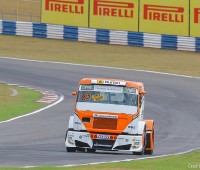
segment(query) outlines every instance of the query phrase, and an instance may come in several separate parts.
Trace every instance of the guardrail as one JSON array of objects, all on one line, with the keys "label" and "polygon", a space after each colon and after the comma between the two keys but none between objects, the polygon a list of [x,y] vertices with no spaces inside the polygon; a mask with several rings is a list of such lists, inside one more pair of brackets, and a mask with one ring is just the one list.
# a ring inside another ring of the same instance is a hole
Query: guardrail
[{"label": "guardrail", "polygon": [[78,41],[92,42],[106,44],[127,45],[131,46],[146,47],[177,50],[195,51],[200,52],[200,38],[168,35],[153,34],[124,31],[107,30],[99,29],[95,29],[79,27],[68,26],[56,25],[46,24],[27,22],[22,22],[4,21],[0,20],[0,34],[10,35],[31,36],[29,37],[47,38],[60,39]]}]

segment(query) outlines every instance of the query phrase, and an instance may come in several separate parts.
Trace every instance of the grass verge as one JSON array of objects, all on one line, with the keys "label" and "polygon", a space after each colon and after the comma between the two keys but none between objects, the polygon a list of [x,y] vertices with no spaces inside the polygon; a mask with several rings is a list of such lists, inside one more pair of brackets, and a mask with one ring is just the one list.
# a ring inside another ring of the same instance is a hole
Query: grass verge
[{"label": "grass verge", "polygon": [[[182,155],[171,156],[169,157],[157,158],[144,160],[132,161],[115,163],[111,163],[95,165],[80,166],[72,167],[64,167],[60,168],[52,167],[42,167],[30,168],[29,170],[56,170],[100,170],[149,170],[179,170],[196,169],[200,169],[200,150],[194,152]],[[16,168],[5,168],[5,170],[16,170]]]},{"label": "grass verge", "polygon": [[46,39],[42,39],[29,37],[13,36],[0,35],[0,40],[1,44],[0,49],[0,56],[6,56],[18,58],[24,58],[38,60],[65,62],[75,63],[96,65],[117,67],[133,69],[151,70],[154,71],[165,72],[178,74],[194,76],[200,77],[200,53],[195,52],[191,52],[170,50],[166,50],[147,48],[142,48],[127,46],[108,45],[91,43],[75,42],[62,40]]},{"label": "grass verge", "polygon": [[14,86],[10,86],[6,84],[0,84],[0,121],[4,121],[12,118],[15,117],[31,112],[45,106],[45,104],[41,103],[36,103],[36,101],[42,97],[42,94],[33,90],[25,88]]}]

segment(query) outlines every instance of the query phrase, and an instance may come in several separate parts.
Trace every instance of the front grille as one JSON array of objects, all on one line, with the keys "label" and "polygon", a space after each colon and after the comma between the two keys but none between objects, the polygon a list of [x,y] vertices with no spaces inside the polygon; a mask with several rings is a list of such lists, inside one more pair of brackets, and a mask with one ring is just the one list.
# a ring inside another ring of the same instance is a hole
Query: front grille
[{"label": "front grille", "polygon": [[114,148],[114,149],[121,150],[130,150],[131,146],[131,144],[127,144],[129,145],[121,145]]},{"label": "front grille", "polygon": [[90,147],[88,144],[77,140],[75,140],[75,145],[78,147]]},{"label": "front grille", "polygon": [[107,129],[116,130],[117,128],[117,120],[119,119],[104,118],[94,118],[93,123],[93,128],[96,129]]},{"label": "front grille", "polygon": [[93,149],[107,150],[111,150],[115,142],[116,141],[108,140],[100,140],[96,139],[94,140],[93,141]]}]

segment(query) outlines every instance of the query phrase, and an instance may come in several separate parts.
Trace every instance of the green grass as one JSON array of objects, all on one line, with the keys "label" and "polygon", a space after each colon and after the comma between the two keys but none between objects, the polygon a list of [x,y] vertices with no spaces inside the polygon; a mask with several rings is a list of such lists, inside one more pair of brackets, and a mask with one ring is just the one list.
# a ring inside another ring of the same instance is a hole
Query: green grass
[{"label": "green grass", "polygon": [[[125,162],[113,163],[102,164],[96,165],[79,166],[73,167],[65,167],[60,168],[52,167],[42,167],[30,168],[29,170],[56,170],[179,170],[196,169],[200,169],[200,150],[194,152],[182,155],[171,156],[169,157],[158,158],[143,160]],[[14,170],[17,168],[5,168],[5,170]],[[196,166],[199,168],[191,168],[191,166]]]},{"label": "green grass", "polygon": [[[5,84],[0,84],[0,121],[8,120],[9,119],[18,116],[23,115],[27,113],[31,112],[45,106],[45,104],[40,103],[36,103],[36,101],[42,97],[42,94],[33,90],[25,88],[14,86],[9,86]],[[18,93],[19,94],[15,96],[11,96],[13,93],[11,89],[15,89]]]}]

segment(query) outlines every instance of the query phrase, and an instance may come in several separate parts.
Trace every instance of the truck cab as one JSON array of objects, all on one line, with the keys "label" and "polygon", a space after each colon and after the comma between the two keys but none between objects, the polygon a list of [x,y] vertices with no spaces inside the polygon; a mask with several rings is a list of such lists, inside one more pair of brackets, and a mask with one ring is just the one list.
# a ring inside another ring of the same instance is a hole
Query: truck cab
[{"label": "truck cab", "polygon": [[145,153],[152,154],[154,146],[154,120],[144,120],[144,111],[145,93],[143,83],[130,81],[112,79],[92,78],[86,78],[79,81],[78,92],[73,92],[72,95],[76,96],[76,100],[74,108],[74,112],[73,116],[70,116],[69,122],[69,126],[66,132],[65,141],[65,145],[67,152],[85,151],[90,152],[94,152],[97,150],[105,150],[114,151],[118,150],[123,151],[131,151],[132,153],[141,155]]}]

